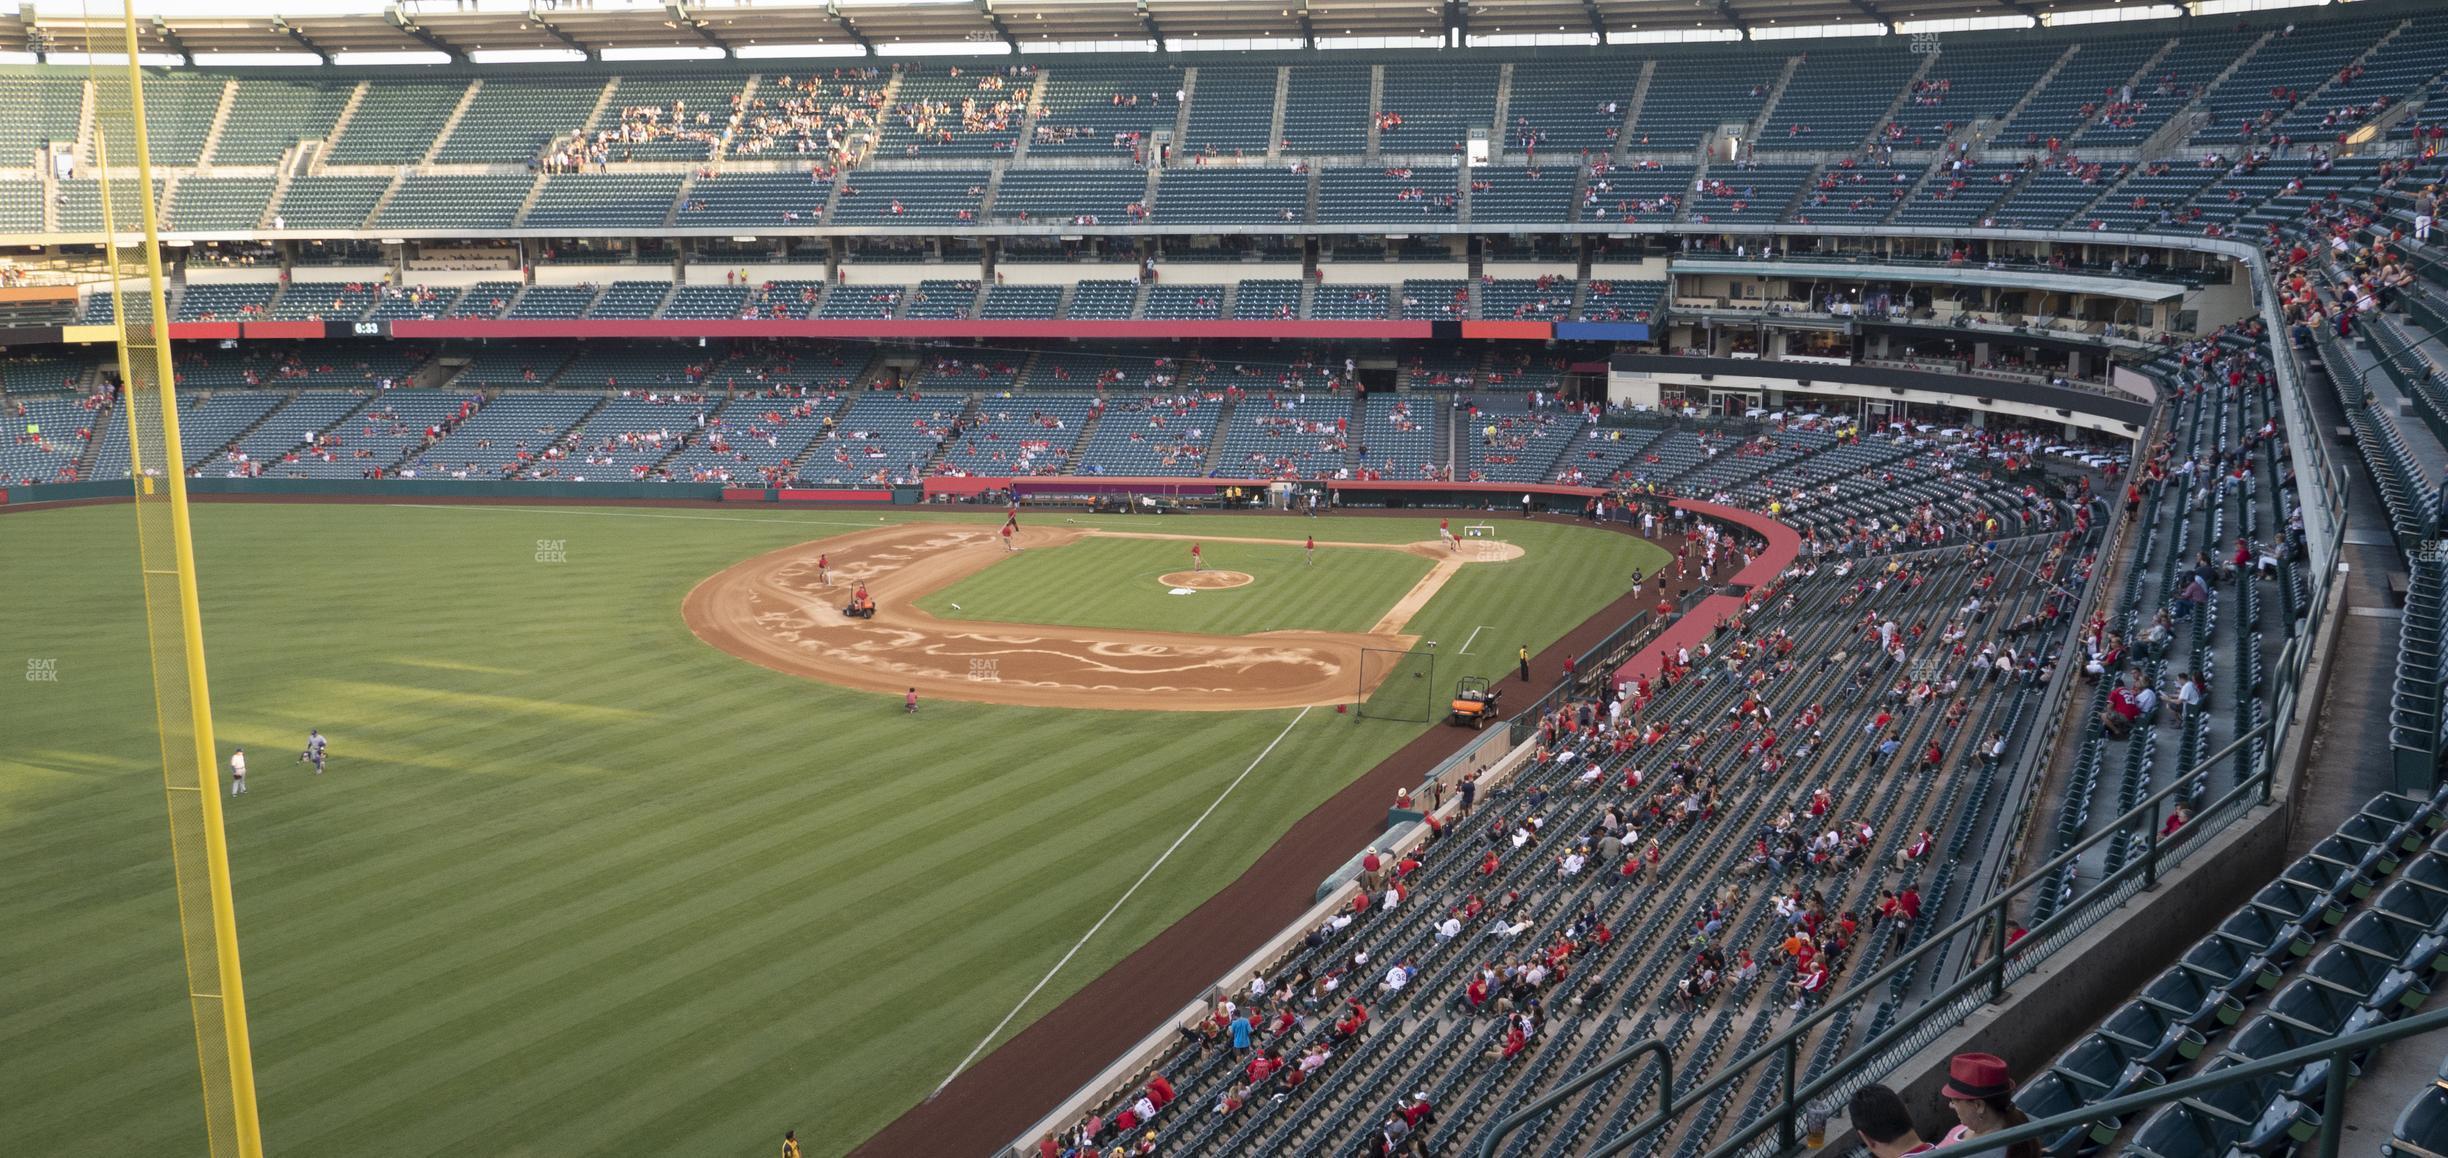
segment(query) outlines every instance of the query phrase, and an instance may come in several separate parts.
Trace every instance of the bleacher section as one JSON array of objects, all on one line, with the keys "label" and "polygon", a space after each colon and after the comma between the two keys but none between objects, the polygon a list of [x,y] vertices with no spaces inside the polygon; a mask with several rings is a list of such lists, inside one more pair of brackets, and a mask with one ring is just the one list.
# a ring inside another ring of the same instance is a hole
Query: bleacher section
[{"label": "bleacher section", "polygon": [[1415,219],[1427,223],[1446,223],[1455,220],[1457,195],[1452,170],[1444,168],[1384,169],[1326,169],[1319,174],[1317,217],[1320,223],[1342,223]]},{"label": "bleacher section", "polygon": [[1214,474],[1218,477],[1264,479],[1309,479],[1331,477],[1346,466],[1350,442],[1348,428],[1353,406],[1350,395],[1337,393],[1279,393],[1271,390],[1241,397],[1233,407],[1216,453]]},{"label": "bleacher section", "polygon": [[915,66],[902,69],[892,107],[881,118],[880,157],[971,158],[1007,157],[1011,154],[1032,76],[1007,77],[998,72],[971,71],[956,77],[934,68]]},{"label": "bleacher section", "polygon": [[597,133],[612,132],[616,159],[642,161],[703,161],[710,156],[729,120],[732,100],[741,93],[746,78],[738,75],[704,75],[623,77],[596,125]]},{"label": "bleacher section", "polygon": [[1865,141],[1923,60],[1890,43],[1847,43],[1840,41],[1814,46],[1794,73],[1759,138],[1762,147],[1785,147],[1849,149]]},{"label": "bleacher section", "polygon": [[1524,223],[1571,221],[1574,210],[1574,170],[1560,165],[1545,170],[1490,166],[1469,171],[1471,186],[1470,218],[1473,223]]},{"label": "bleacher section", "polygon": [[1460,155],[1471,128],[1488,128],[1493,122],[1497,95],[1498,67],[1492,64],[1452,62],[1444,63],[1391,63],[1384,66],[1379,149],[1384,153]]},{"label": "bleacher section", "polygon": [[211,159],[218,166],[268,165],[277,162],[284,152],[304,140],[320,140],[328,136],[351,95],[353,85],[295,82],[276,78],[239,78],[224,128]]},{"label": "bleacher section", "polygon": [[357,110],[324,155],[327,163],[337,165],[402,165],[420,161],[431,148],[468,87],[465,81],[400,81],[387,79],[369,83]]},{"label": "bleacher section", "polygon": [[1368,68],[1333,65],[1296,65],[1288,68],[1283,118],[1283,151],[1311,155],[1357,155],[1366,147],[1368,125],[1366,112],[1370,106],[1370,76]]},{"label": "bleacher section", "polygon": [[1920,79],[1908,87],[1905,102],[1882,139],[1901,148],[1935,148],[1951,136],[1978,123],[1997,125],[2076,41],[2060,36],[2037,35],[2014,42],[1999,42],[1957,47],[1940,40],[1938,58]]},{"label": "bleacher section", "polygon": [[1206,460],[1218,417],[1217,405],[1198,395],[1125,393],[1118,387],[1106,395],[1093,433],[1080,448],[1074,473],[1139,477],[1199,476],[1207,473]]},{"label": "bleacher section", "polygon": [[586,316],[592,318],[621,319],[653,317],[664,297],[672,290],[671,283],[664,281],[622,280],[611,283]]},{"label": "bleacher section", "polygon": [[523,223],[530,228],[593,229],[654,229],[663,225],[679,194],[682,180],[677,174],[573,173],[549,176]]},{"label": "bleacher section", "polygon": [[1063,287],[1055,285],[997,285],[989,287],[980,305],[978,316],[985,319],[1050,319],[1056,316],[1064,291]]},{"label": "bleacher section", "polygon": [[920,225],[944,226],[973,219],[989,176],[982,170],[920,171],[907,170],[868,170],[845,175],[830,220],[830,224]]},{"label": "bleacher section", "polygon": [[797,476],[802,485],[834,487],[880,486],[922,479],[965,408],[958,396],[907,396],[872,391],[856,397],[829,436],[810,447]]},{"label": "bleacher section", "polygon": [[2399,21],[2393,18],[2383,22],[2347,20],[2294,29],[2272,37],[2208,94],[2203,105],[2208,120],[2193,134],[2198,143],[2235,142],[2260,138],[2296,103],[2336,77]]},{"label": "bleacher section", "polygon": [[1220,156],[1263,155],[1271,145],[1268,139],[1280,72],[1276,67],[1204,66],[1199,68],[1184,140],[1185,148],[1196,153]]},{"label": "bleacher section", "polygon": [[173,190],[165,228],[180,231],[254,233],[271,199],[276,182],[271,178],[186,176],[179,179]]},{"label": "bleacher section", "polygon": [[1233,292],[1232,318],[1246,320],[1291,319],[1298,317],[1302,283],[1295,280],[1273,279],[1245,279],[1237,284]]},{"label": "bleacher section", "polygon": [[436,442],[410,458],[403,470],[414,469],[418,477],[478,480],[506,478],[536,461],[604,400],[596,394],[504,393],[494,398]]},{"label": "bleacher section", "polygon": [[501,77],[484,80],[433,157],[437,164],[517,164],[539,160],[550,142],[584,127],[604,92],[605,82],[600,79],[572,81]]},{"label": "bleacher section", "polygon": [[2178,37],[2172,49],[2149,68],[2148,76],[2133,83],[2131,102],[2125,100],[2118,81],[2110,81],[2097,98],[2102,101],[2087,126],[2076,139],[2084,146],[2137,145],[2161,128],[2260,38],[2259,30],[2220,31],[2199,25]]},{"label": "bleacher section", "polygon": [[[1384,284],[1346,284],[1335,282],[1316,286],[1309,316],[1323,320],[1381,320],[1390,316],[1391,305],[1397,297],[1394,287]],[[1335,271],[1349,276],[1348,268]]]},{"label": "bleacher section", "polygon": [[282,196],[276,211],[275,228],[298,230],[332,229],[341,230],[354,229],[363,224],[392,182],[392,178],[377,176],[310,176],[295,178]]},{"label": "bleacher section", "polygon": [[2117,102],[2120,87],[2135,80],[2136,75],[2166,42],[2155,35],[2129,37],[2085,37],[2077,47],[2074,56],[2032,94],[2023,108],[1999,130],[1997,139],[2030,148],[2051,139],[2068,140],[2105,114],[2104,107]]},{"label": "bleacher section", "polygon": [[1183,80],[1180,68],[1121,65],[1091,70],[1057,69],[1047,75],[1037,105],[1029,151],[1032,156],[1118,156],[1144,160],[1152,132],[1172,128],[1182,105],[1175,99]]},{"label": "bleacher section", "polygon": [[1004,175],[989,215],[995,221],[1100,224],[1122,225],[1130,221],[1131,206],[1145,206],[1147,183],[1146,173],[1136,170],[1046,170],[1016,169]]},{"label": "bleacher section", "polygon": [[1359,440],[1352,450],[1353,469],[1389,480],[1404,481],[1437,478],[1444,464],[1445,448],[1441,425],[1443,408],[1435,399],[1368,394],[1363,405]]},{"label": "bleacher section", "polygon": [[804,172],[774,172],[726,173],[698,180],[673,220],[678,226],[729,227],[749,228],[800,223],[813,224],[821,217],[834,189],[829,181],[816,181]]},{"label": "bleacher section", "polygon": [[[963,425],[957,440],[949,444],[934,469],[937,474],[1036,475],[1059,473],[1067,468],[1073,447],[1087,424],[1096,399],[1091,395],[1031,392],[1026,394],[988,393],[980,400],[971,419]],[[959,388],[966,382],[948,374],[943,380]]]},{"label": "bleacher section", "polygon": [[1306,220],[1308,176],[1272,168],[1191,168],[1165,171],[1157,188],[1149,220],[1161,224],[1264,224]]},{"label": "bleacher section", "polygon": [[535,179],[527,176],[467,176],[411,173],[401,177],[395,191],[372,224],[384,228],[421,229],[505,230],[511,228]]},{"label": "bleacher section", "polygon": [[0,439],[0,485],[23,486],[56,481],[75,481],[77,464],[84,454],[97,410],[88,399],[69,393],[30,395],[14,394],[0,401],[0,415],[7,419],[6,439]]}]

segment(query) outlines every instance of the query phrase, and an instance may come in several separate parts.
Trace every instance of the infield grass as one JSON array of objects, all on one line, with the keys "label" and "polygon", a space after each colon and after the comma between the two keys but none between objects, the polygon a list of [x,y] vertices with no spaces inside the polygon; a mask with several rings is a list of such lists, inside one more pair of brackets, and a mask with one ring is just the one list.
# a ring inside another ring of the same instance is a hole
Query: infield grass
[{"label": "infield grass", "polygon": [[[726,1155],[768,1152],[793,1127],[815,1155],[843,1152],[925,1095],[1275,737],[1283,742],[1009,1028],[1006,1037],[1212,894],[1303,814],[1421,729],[1321,712],[1120,713],[940,702],[906,718],[895,701],[768,672],[702,644],[679,621],[679,600],[700,579],[753,554],[877,524],[874,513],[200,504],[194,514],[220,753],[245,745],[255,774],[227,816],[267,1148],[273,1155]],[[105,506],[0,516],[0,1115],[0,1154],[198,1153],[205,1147],[148,681],[130,507]],[[1623,537],[1549,524],[1505,525],[1532,553],[1522,562],[1465,568],[1412,626],[1501,674],[1519,643],[1541,646],[1612,598],[1633,565],[1655,571],[1656,551]],[[1433,520],[1326,519],[1336,538],[1397,542],[1433,536]],[[293,759],[309,726],[331,738],[330,772],[319,778]],[[1308,520],[1248,519],[1230,533],[1295,538]],[[28,659],[56,660],[57,683],[18,679]],[[557,541],[566,563],[539,562],[539,541]]]},{"label": "infield grass", "polygon": [[1287,629],[1365,633],[1433,567],[1430,559],[1389,550],[1320,547],[1312,563],[1301,546],[1209,541],[1200,543],[1210,569],[1249,573],[1252,584],[1175,596],[1159,577],[1190,569],[1187,541],[1089,537],[1062,546],[1022,550],[963,580],[917,601],[917,606],[941,618],[1241,635]]}]

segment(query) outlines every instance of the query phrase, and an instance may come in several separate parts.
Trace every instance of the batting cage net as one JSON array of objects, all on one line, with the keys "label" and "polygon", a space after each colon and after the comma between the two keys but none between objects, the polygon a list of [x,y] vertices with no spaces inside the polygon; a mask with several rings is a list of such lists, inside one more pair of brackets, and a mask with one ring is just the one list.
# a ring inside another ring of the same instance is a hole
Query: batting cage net
[{"label": "batting cage net", "polygon": [[1437,711],[1449,705],[1449,697],[1437,687],[1434,671],[1434,650],[1425,646],[1413,650],[1363,649],[1356,700],[1361,717],[1424,723],[1435,718]]}]

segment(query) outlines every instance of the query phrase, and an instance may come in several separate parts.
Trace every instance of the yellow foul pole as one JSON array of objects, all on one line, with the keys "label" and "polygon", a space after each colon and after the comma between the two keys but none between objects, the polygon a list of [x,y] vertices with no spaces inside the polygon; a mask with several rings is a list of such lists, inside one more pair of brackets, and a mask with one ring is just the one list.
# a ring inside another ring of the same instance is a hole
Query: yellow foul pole
[{"label": "yellow foul pole", "polygon": [[[149,155],[138,31],[132,8],[123,1],[120,16],[129,112],[121,139],[132,152],[140,192],[146,316],[131,319],[112,199],[109,158],[100,155],[103,226],[117,309],[123,403],[131,434],[131,460],[160,730],[191,1005],[196,1025],[208,1138],[214,1158],[260,1158],[262,1149],[212,717],[173,372],[154,180]],[[109,136],[96,126],[97,154],[106,153]],[[181,732],[192,744],[182,753]]]}]

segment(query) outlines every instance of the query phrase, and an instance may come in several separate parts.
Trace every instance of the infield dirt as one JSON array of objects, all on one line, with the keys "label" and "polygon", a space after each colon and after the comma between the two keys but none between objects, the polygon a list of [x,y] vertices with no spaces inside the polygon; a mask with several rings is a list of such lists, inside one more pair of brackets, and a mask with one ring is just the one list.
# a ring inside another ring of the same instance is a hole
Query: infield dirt
[{"label": "infield dirt", "polygon": [[[1032,706],[1134,710],[1250,710],[1344,703],[1375,688],[1358,682],[1366,650],[1407,650],[1417,642],[1401,630],[1460,567],[1490,560],[1460,558],[1438,543],[1389,544],[1335,543],[1320,546],[1405,551],[1437,560],[1437,565],[1367,633],[1288,631],[1232,636],[939,619],[915,606],[916,599],[991,566],[1008,555],[991,525],[914,524],[819,539],[750,558],[704,580],[683,599],[683,617],[693,633],[713,646],[773,670],[846,687],[897,695],[912,687],[926,697]],[[1054,549],[1088,536],[1183,537],[1029,527],[1015,537],[1021,549]],[[841,611],[863,582],[878,609],[873,618],[850,618]],[[818,583],[818,556],[831,562],[830,585]],[[1299,544],[1291,540],[1212,540]]]}]

